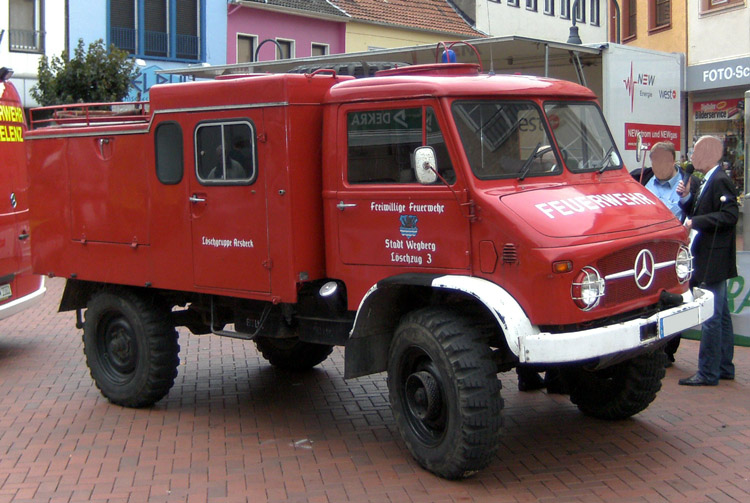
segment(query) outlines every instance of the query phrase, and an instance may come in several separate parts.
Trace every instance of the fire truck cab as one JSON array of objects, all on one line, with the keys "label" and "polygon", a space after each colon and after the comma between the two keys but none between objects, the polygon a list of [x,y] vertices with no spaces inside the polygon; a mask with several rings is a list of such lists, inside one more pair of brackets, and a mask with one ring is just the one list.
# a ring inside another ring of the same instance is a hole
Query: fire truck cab
[{"label": "fire truck cab", "polygon": [[0,319],[6,318],[39,302],[46,290],[43,277],[31,274],[31,256],[29,238],[28,179],[26,165],[26,153],[24,145],[24,136],[26,132],[26,120],[19,96],[10,79],[13,71],[3,66],[0,70],[0,152],[2,152],[2,165],[0,169]]},{"label": "fire truck cab", "polygon": [[684,228],[659,201],[628,176],[592,91],[573,83],[533,77],[482,74],[478,65],[449,63],[384,70],[369,79],[356,80],[324,70],[305,75],[253,75],[152,87],[150,103],[76,105],[34,110],[30,139],[34,272],[68,278],[60,309],[77,311],[88,365],[95,383],[111,402],[127,406],[149,406],[163,397],[173,384],[179,361],[176,325],[193,331],[253,340],[272,365],[300,371],[324,361],[335,345],[344,345],[347,378],[386,371],[394,416],[405,443],[422,466],[446,478],[462,478],[486,466],[499,445],[502,401],[497,373],[523,366],[557,375],[561,386],[584,413],[607,419],[625,418],[644,410],[657,395],[664,372],[663,344],[677,333],[712,316],[712,294],[689,286],[692,260]]}]

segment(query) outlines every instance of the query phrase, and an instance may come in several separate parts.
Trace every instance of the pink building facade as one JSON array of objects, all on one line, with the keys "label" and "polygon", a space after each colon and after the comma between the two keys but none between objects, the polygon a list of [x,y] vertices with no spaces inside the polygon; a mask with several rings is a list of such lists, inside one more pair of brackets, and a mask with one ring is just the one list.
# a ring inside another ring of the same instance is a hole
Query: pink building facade
[{"label": "pink building facade", "polygon": [[228,5],[227,37],[227,64],[254,61],[254,54],[259,44],[262,44],[258,56],[258,61],[269,61],[280,59],[279,48],[272,42],[263,43],[267,38],[279,42],[284,52],[281,56],[295,58],[341,53],[345,52],[346,28],[345,17],[341,16],[341,21],[325,19],[244,6]]}]

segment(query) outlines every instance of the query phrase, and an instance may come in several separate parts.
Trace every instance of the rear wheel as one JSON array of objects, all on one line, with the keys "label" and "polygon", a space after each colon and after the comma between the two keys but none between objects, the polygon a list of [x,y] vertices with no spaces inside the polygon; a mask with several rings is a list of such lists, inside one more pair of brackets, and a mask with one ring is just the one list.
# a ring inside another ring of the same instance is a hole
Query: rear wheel
[{"label": "rear wheel", "polygon": [[176,331],[168,321],[168,312],[152,299],[145,299],[125,289],[98,293],[89,302],[86,310],[83,336],[84,352],[91,375],[97,387],[112,403],[129,407],[141,407],[150,406],[165,396],[173,385],[179,363],[179,348]]},{"label": "rear wheel", "polygon": [[272,338],[259,336],[254,339],[256,346],[264,358],[277,368],[294,371],[301,371],[308,370],[326,360],[333,350],[333,346],[322,344],[312,343],[300,341],[297,337],[287,338]]},{"label": "rear wheel", "polygon": [[581,369],[569,369],[564,372],[564,377],[569,387],[571,400],[585,414],[602,419],[614,420],[627,418],[646,409],[655,398],[657,393],[661,388],[661,381],[665,374],[666,355],[661,349],[652,353],[641,355],[608,368],[592,372]]},{"label": "rear wheel", "polygon": [[449,479],[456,479],[469,476],[490,463],[499,443],[503,402],[491,350],[483,334],[466,319],[455,313],[435,308],[425,308],[406,315],[398,326],[389,352],[388,373],[389,396],[395,420],[406,445],[418,463],[427,470]]}]

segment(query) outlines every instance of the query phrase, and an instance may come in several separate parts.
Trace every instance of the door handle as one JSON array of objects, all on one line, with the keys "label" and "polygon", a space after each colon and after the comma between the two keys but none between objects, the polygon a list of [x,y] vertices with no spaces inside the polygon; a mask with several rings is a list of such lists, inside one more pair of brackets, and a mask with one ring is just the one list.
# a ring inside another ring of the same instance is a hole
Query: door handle
[{"label": "door handle", "polygon": [[194,194],[188,198],[191,203],[201,203],[206,202],[206,199],[198,196],[197,194]]},{"label": "door handle", "polygon": [[357,204],[355,203],[346,203],[342,201],[340,201],[336,206],[339,210],[343,211],[347,208],[352,208],[357,206]]},{"label": "door handle", "polygon": [[24,231],[19,235],[18,239],[20,240],[24,240],[29,238],[31,236],[25,231]]}]

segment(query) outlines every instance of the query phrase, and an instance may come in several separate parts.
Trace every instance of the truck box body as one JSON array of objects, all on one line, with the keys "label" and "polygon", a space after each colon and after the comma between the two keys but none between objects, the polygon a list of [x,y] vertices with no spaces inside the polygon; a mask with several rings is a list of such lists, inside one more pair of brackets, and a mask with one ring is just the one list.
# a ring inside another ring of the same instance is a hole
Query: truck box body
[{"label": "truck box body", "polygon": [[[39,129],[31,133],[34,143],[30,159],[33,167],[35,238],[34,268],[49,274],[87,280],[179,290],[229,294],[245,297],[295,302],[297,281],[324,277],[324,265],[321,188],[322,99],[325,91],[336,82],[331,78],[298,76],[267,76],[159,87],[153,89],[149,112],[134,122],[88,124],[72,121],[61,127]],[[199,185],[193,165],[216,156],[216,151],[196,151],[193,147],[195,127],[234,124],[256,150],[248,153],[257,173],[251,184]],[[156,130],[178,126],[182,146],[163,162],[185,163],[184,174],[166,184],[159,181],[155,167]],[[191,204],[193,195],[206,201]]]}]

